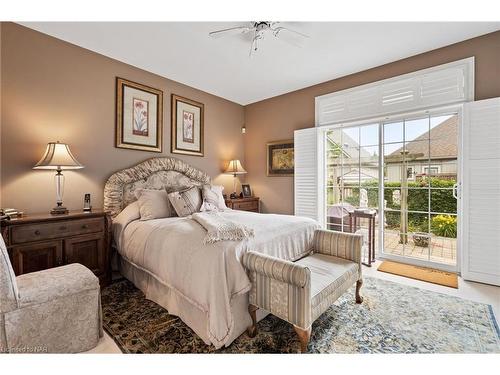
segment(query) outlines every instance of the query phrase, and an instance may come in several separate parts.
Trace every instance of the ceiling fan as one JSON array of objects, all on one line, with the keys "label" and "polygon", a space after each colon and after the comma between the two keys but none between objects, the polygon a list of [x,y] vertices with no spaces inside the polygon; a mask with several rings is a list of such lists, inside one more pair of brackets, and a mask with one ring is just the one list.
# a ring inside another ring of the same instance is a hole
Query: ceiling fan
[{"label": "ceiling fan", "polygon": [[297,47],[301,47],[300,41],[310,37],[309,36],[295,30],[279,25],[279,22],[261,21],[255,21],[247,26],[241,26],[223,29],[210,32],[208,36],[215,38],[238,34],[243,34],[252,33],[253,35],[251,43],[249,57],[258,50],[259,43],[264,39],[266,35],[271,35],[278,39]]}]

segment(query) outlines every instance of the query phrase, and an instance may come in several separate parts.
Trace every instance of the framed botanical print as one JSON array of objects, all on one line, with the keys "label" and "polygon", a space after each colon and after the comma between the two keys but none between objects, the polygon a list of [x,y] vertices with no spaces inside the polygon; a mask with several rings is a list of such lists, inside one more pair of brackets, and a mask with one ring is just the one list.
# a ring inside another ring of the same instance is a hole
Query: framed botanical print
[{"label": "framed botanical print", "polygon": [[171,101],[171,153],[199,156],[204,156],[204,104],[172,94]]},{"label": "framed botanical print", "polygon": [[116,147],[138,150],[157,152],[162,152],[163,132],[163,91],[117,77],[116,82]]},{"label": "framed botanical print", "polygon": [[275,142],[267,143],[267,176],[294,176],[294,140],[288,140],[286,141],[279,141]]}]

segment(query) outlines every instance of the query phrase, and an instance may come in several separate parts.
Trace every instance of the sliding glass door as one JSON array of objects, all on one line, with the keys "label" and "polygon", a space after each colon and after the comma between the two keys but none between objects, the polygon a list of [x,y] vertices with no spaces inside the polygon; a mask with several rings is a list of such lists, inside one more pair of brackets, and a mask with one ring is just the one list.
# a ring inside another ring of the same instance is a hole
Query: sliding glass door
[{"label": "sliding glass door", "polygon": [[375,223],[362,215],[354,221],[354,216],[362,211],[377,213],[379,207],[380,163],[379,123],[360,126],[332,129],[326,132],[325,138],[326,162],[326,224],[328,229],[349,232],[357,231],[365,234],[367,238],[365,252],[369,251],[368,246],[372,246],[374,253],[378,245],[379,230],[372,228]]},{"label": "sliding glass door", "polygon": [[[378,256],[416,264],[434,264],[445,269],[454,269],[457,259],[457,210],[456,187],[459,180],[458,141],[459,117],[457,113],[404,117],[392,121],[369,123],[360,125],[332,128],[325,132],[326,222],[327,228],[333,230],[359,232],[365,236],[365,253],[371,245]],[[368,220],[372,211],[375,215],[375,222]],[[371,232],[373,224],[376,230]]]}]

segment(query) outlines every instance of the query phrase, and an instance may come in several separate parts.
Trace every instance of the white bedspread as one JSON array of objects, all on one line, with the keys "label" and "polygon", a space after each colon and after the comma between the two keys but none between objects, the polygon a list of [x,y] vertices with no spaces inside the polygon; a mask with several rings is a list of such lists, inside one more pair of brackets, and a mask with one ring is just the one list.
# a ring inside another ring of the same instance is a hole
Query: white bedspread
[{"label": "white bedspread", "polygon": [[242,224],[229,220],[219,212],[215,211],[208,211],[204,212],[195,212],[191,217],[206,229],[207,233],[204,239],[204,244],[209,244],[221,241],[242,241],[254,237],[254,230]]},{"label": "white bedspread", "polygon": [[221,214],[229,220],[246,225],[255,231],[255,237],[242,241],[223,241],[212,244],[202,244],[207,231],[198,223],[189,217],[183,218],[169,218],[146,221],[134,220],[124,228],[119,251],[124,258],[138,267],[148,272],[208,314],[208,336],[216,348],[222,347],[229,338],[234,324],[230,305],[232,297],[247,292],[250,288],[250,284],[240,260],[245,251],[250,250],[260,252],[284,259],[295,260],[310,251],[314,230],[319,227],[318,223],[310,219],[285,215],[263,214],[231,210],[227,210]]}]

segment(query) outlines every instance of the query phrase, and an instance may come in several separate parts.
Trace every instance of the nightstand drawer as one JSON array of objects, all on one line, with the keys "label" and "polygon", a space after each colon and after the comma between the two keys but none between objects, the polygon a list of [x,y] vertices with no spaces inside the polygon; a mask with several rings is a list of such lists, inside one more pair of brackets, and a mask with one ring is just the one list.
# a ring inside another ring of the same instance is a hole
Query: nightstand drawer
[{"label": "nightstand drawer", "polygon": [[28,242],[44,240],[90,233],[101,232],[104,230],[104,220],[101,218],[90,218],[92,219],[70,220],[39,224],[31,224],[27,225],[13,226],[11,230],[12,240],[12,244],[16,244]]},{"label": "nightstand drawer", "polygon": [[258,210],[258,201],[249,201],[247,202],[234,202],[233,205],[233,209],[238,210]]}]

